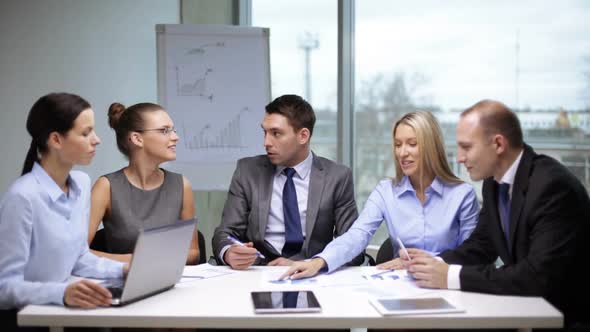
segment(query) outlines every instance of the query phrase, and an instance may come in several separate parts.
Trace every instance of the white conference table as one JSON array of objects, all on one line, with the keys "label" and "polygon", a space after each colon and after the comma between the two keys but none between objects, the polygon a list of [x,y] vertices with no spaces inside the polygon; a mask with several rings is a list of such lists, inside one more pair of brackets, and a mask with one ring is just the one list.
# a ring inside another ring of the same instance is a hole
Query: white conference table
[{"label": "white conference table", "polygon": [[[415,297],[443,296],[450,301],[463,307],[466,311],[462,313],[395,316],[381,316],[368,301],[370,294],[358,290],[357,286],[298,285],[299,289],[313,289],[322,307],[322,313],[272,314],[254,314],[249,292],[257,290],[273,290],[265,280],[269,274],[276,273],[279,269],[270,267],[254,267],[247,270],[206,279],[180,283],[170,290],[123,307],[86,310],[44,305],[29,305],[18,313],[18,323],[22,326],[48,326],[52,331],[62,331],[64,327],[218,328],[235,329],[279,329],[283,328],[312,329],[424,329],[473,328],[515,328],[528,331],[533,328],[559,328],[563,326],[563,317],[561,313],[541,297],[502,296],[447,290],[433,290]],[[372,271],[370,267],[352,267],[322,278],[337,278],[345,273],[358,275]],[[211,267],[204,264],[195,268],[226,269],[225,267]],[[367,285],[359,288],[367,289]]]}]

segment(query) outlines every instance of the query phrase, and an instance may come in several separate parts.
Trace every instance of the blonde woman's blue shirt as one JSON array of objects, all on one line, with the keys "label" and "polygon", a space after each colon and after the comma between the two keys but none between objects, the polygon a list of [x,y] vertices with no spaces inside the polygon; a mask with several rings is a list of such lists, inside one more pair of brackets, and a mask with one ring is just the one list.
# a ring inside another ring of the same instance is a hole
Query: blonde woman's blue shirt
[{"label": "blonde woman's blue shirt", "polygon": [[22,176],[13,183],[0,202],[0,309],[19,308],[29,304],[63,304],[64,293],[71,275],[96,278],[119,278],[123,276],[123,263],[117,262],[96,256],[89,251],[87,241],[90,201],[90,178],[85,173],[78,171],[71,171],[68,179],[69,191],[66,195],[40,165],[35,163],[32,171]]},{"label": "blonde woman's blue shirt", "polygon": [[435,255],[443,251],[455,248],[470,236],[478,221],[479,205],[474,189],[471,185],[464,183],[445,183],[436,176],[431,185],[424,190],[426,198],[424,204],[419,199],[407,176],[404,176],[398,185],[392,179],[382,180],[371,193],[360,215],[347,232],[334,240],[316,257],[322,257],[326,261],[329,272],[333,271],[351,260],[366,248],[370,240],[383,221],[385,221],[390,238],[394,239],[398,236],[406,247],[422,249]]}]

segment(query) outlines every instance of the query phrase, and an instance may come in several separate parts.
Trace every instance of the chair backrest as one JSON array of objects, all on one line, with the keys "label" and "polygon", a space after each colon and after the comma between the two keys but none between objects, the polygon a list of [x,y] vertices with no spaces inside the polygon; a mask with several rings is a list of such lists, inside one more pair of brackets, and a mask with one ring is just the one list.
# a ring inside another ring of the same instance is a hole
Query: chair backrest
[{"label": "chair backrest", "polygon": [[102,228],[96,232],[94,237],[93,240],[90,245],[90,249],[99,251],[103,252],[107,252],[106,244],[106,240],[104,228]]},{"label": "chair backrest", "polygon": [[198,264],[200,264],[207,263],[206,246],[206,244],[204,236],[201,232],[202,231],[198,231],[198,240],[199,254],[200,252]]},{"label": "chair backrest", "polygon": [[[105,252],[107,252],[105,234],[104,227],[96,232],[93,240],[89,247],[94,250]],[[207,263],[206,246],[204,235],[198,230],[198,238],[199,254],[200,252],[198,263],[199,264]]]},{"label": "chair backrest", "polygon": [[379,249],[377,255],[376,260],[376,264],[380,264],[391,260],[394,258],[394,247],[391,238],[387,238],[382,244]]},{"label": "chair backrest", "polygon": [[363,266],[375,266],[376,264],[375,260],[372,256],[365,252],[364,255],[364,262],[360,265]]}]

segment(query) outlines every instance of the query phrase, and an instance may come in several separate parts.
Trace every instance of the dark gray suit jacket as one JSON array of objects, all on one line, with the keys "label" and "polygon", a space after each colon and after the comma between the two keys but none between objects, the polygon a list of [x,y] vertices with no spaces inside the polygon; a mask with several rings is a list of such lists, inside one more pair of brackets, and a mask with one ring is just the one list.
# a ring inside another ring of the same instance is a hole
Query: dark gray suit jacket
[{"label": "dark gray suit jacket", "polygon": [[[266,256],[267,260],[260,260],[256,264],[265,264],[281,255],[276,250],[264,240],[269,214],[275,168],[266,155],[260,155],[239,160],[231,182],[227,199],[223,211],[221,224],[216,228],[212,242],[214,254],[218,262],[221,250],[232,243],[226,237],[230,235],[244,242],[253,242],[255,247]],[[318,156],[314,155],[310,175],[307,209],[307,214],[305,231],[307,235],[300,253],[290,258],[295,260],[299,260],[312,257],[322,251],[333,238],[345,233],[356,219],[358,215],[354,194],[354,188],[351,170],[347,167]],[[363,259],[363,253],[352,261],[351,264],[360,265]]]}]

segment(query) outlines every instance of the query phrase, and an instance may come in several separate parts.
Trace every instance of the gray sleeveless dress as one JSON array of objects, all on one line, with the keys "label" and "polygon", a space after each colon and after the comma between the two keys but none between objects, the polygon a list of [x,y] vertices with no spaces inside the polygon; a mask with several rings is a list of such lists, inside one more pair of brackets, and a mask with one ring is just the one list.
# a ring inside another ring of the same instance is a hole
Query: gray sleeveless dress
[{"label": "gray sleeveless dress", "polygon": [[104,176],[110,181],[111,193],[111,215],[103,217],[103,223],[105,230],[105,243],[108,253],[123,254],[132,253],[140,230],[148,228],[170,224],[179,220],[182,208],[183,190],[183,179],[182,175],[164,170],[164,181],[161,186],[152,190],[143,190],[130,184],[122,169]]}]

